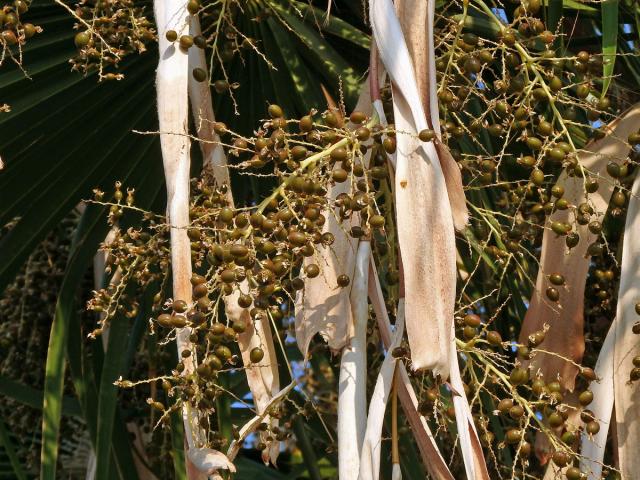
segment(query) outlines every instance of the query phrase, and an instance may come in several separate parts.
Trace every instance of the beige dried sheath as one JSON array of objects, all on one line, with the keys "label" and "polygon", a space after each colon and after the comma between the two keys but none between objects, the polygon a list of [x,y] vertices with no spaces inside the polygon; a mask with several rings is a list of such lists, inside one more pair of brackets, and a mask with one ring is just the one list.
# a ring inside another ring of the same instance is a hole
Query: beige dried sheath
[{"label": "beige dried sheath", "polygon": [[[578,369],[575,363],[580,363],[584,352],[584,294],[589,265],[588,247],[598,236],[590,232],[587,225],[576,225],[568,210],[557,210],[548,219],[543,238],[540,268],[537,277],[535,290],[520,333],[520,341],[526,344],[529,335],[549,325],[543,348],[555,354],[536,353],[531,363],[535,371],[539,370],[549,382],[559,375],[564,389],[573,390]],[[598,220],[602,220],[612,194],[614,185],[606,171],[607,164],[611,161],[621,163],[625,160],[630,148],[626,141],[628,135],[640,127],[640,103],[626,112],[609,126],[609,135],[586,146],[584,151],[578,154],[578,163],[600,179],[598,191],[585,196],[584,180],[578,176],[569,177],[564,171],[556,184],[564,187],[564,198],[572,205],[577,206],[587,201],[599,215]],[[549,227],[554,222],[569,222],[580,237],[579,244],[569,251],[565,245],[565,238],[554,233]],[[544,293],[550,285],[548,275],[558,273],[564,276],[566,285],[558,287],[561,299],[556,303],[549,300]]]}]

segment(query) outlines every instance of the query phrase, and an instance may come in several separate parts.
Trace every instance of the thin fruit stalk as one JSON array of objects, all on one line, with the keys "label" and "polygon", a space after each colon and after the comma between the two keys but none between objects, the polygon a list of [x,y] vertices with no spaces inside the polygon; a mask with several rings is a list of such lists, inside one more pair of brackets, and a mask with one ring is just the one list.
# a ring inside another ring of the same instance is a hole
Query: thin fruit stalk
[{"label": "thin fruit stalk", "polygon": [[[236,322],[246,324],[246,330],[237,337],[249,387],[259,415],[263,413],[280,388],[275,349],[269,319],[265,317],[254,321],[249,314],[249,310],[239,307],[238,301],[241,291],[248,292],[249,286],[246,280],[240,283],[240,288],[224,298],[226,317],[232,324]],[[216,121],[214,114],[210,87],[208,81],[198,82],[193,74],[189,76],[189,92],[192,113],[203,157],[203,169],[205,174],[213,178],[218,186],[227,185],[227,200],[232,208],[233,202],[226,155],[214,128]],[[207,69],[204,49],[192,47],[189,51],[189,71],[200,69],[206,73]],[[279,441],[267,441],[268,434],[261,434],[261,440],[268,446],[263,453],[263,461],[275,464],[279,451]],[[190,20],[190,32],[193,37],[201,35],[201,27],[197,15],[193,15]],[[263,351],[264,356],[260,362],[255,363],[251,361],[251,351],[257,348]],[[275,428],[278,424],[278,420],[267,416],[265,421]]]},{"label": "thin fruit stalk", "polygon": [[380,476],[380,460],[382,441],[381,437],[385,413],[395,375],[397,359],[393,355],[393,350],[400,345],[404,332],[404,299],[401,298],[398,303],[396,326],[392,342],[387,349],[386,355],[379,372],[370,402],[365,435],[360,462],[359,480],[378,480]]},{"label": "thin fruit stalk", "polygon": [[398,397],[397,393],[398,389],[397,385],[398,381],[397,367],[394,371],[393,387],[391,395],[392,397],[391,418],[392,424],[391,432],[392,438],[392,480],[402,480],[402,476],[400,462],[399,449],[398,445],[399,441],[398,428],[398,414],[397,409]]},{"label": "thin fruit stalk", "polygon": [[633,379],[632,371],[638,371],[637,363],[640,353],[640,343],[633,331],[634,326],[638,321],[637,305],[640,299],[640,233],[640,175],[636,175],[630,198],[624,233],[621,269],[621,277],[618,297],[617,318],[615,324],[615,334],[613,362],[614,380],[614,398],[619,468],[623,479],[637,478],[640,471],[640,457],[638,453],[638,445],[640,441],[640,390],[637,378]]},{"label": "thin fruit stalk", "polygon": [[367,407],[366,390],[367,367],[366,360],[366,334],[368,315],[368,299],[367,301],[369,260],[371,253],[371,248],[369,240],[363,240],[359,243],[356,258],[356,267],[350,297],[350,301],[354,322],[354,334],[349,345],[343,349],[341,360],[339,380],[338,415],[338,450],[339,478],[357,478],[359,471],[359,463],[367,422],[366,411]]},{"label": "thin fruit stalk", "polygon": [[[582,421],[580,418],[581,409],[577,408],[569,408],[565,413],[566,417],[563,425],[559,427],[548,426],[548,432],[539,431],[536,433],[534,445],[534,452],[541,466],[548,465],[543,480],[548,480],[555,477],[556,471],[564,471],[569,467],[566,465],[561,468],[553,462],[553,455],[556,450],[556,445],[552,441],[553,438],[558,438],[562,436],[563,432],[567,431],[579,433]],[[563,397],[563,403],[567,405],[578,405],[579,403],[577,392],[568,392]],[[567,453],[570,449],[575,450],[578,446],[576,442],[571,442],[568,446]]]},{"label": "thin fruit stalk", "polygon": [[[172,274],[174,299],[190,303],[192,290],[190,285],[191,269],[191,250],[187,230],[189,223],[189,195],[190,141],[188,135],[188,55],[186,51],[166,39],[166,32],[173,29],[178,35],[185,34],[189,23],[189,17],[184,0],[155,0],[154,8],[159,40],[159,61],[156,80],[160,137],[167,192],[167,219],[170,226]],[[197,413],[185,402],[183,412],[186,437],[189,449],[202,446],[204,442],[204,434],[198,426]],[[182,360],[181,352],[190,348],[190,328],[186,327],[178,330],[176,338],[178,358]],[[184,375],[192,375],[195,369],[193,354],[184,360]]]},{"label": "thin fruit stalk", "polygon": [[[432,433],[425,419],[418,413],[418,400],[403,362],[399,362],[396,375],[398,396],[412,431],[422,457],[424,465],[431,477],[437,480],[453,480],[453,476],[439,450]],[[389,348],[392,341],[392,331],[375,264],[373,257],[370,257],[368,295],[375,313],[379,332],[385,348]]]},{"label": "thin fruit stalk", "polygon": [[[541,259],[534,292],[521,329],[520,342],[526,344],[530,335],[543,329],[546,324],[550,327],[541,348],[553,353],[536,352],[530,363],[535,371],[540,371],[547,381],[555,380],[559,376],[564,389],[572,391],[584,351],[584,292],[590,261],[589,246],[597,240],[598,236],[590,231],[588,225],[576,225],[571,210],[555,210],[549,219],[543,237]],[[571,205],[578,206],[586,202],[595,210],[590,220],[602,222],[615,186],[606,170],[610,161],[620,165],[625,161],[630,148],[626,140],[640,125],[640,104],[636,104],[608,126],[609,135],[588,145],[577,156],[578,164],[591,174],[591,179],[599,179],[597,190],[585,195],[585,180],[578,175],[570,177],[563,171],[555,185],[564,188],[563,198]],[[569,250],[566,245],[566,236],[555,233],[551,228],[568,223],[579,237],[578,243]],[[563,286],[555,286],[550,283],[550,274],[560,274],[564,280]],[[556,303],[549,299],[546,294],[548,288],[558,289],[559,299]]]}]

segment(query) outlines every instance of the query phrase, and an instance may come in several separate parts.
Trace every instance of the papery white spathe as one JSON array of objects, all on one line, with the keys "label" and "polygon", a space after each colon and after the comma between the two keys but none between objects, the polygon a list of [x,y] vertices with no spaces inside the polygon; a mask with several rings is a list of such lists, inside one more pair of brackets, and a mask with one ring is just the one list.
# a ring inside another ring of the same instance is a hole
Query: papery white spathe
[{"label": "papery white spathe", "polygon": [[397,360],[393,355],[393,350],[400,345],[404,332],[404,300],[402,297],[398,302],[396,326],[392,342],[388,349],[377,378],[373,393],[370,400],[366,431],[360,461],[359,480],[378,480],[380,473],[380,462],[382,429],[386,408],[394,379]]},{"label": "papery white spathe", "polygon": [[356,265],[350,299],[354,325],[354,334],[349,345],[343,349],[341,360],[339,380],[338,415],[338,446],[339,478],[357,478],[359,470],[359,463],[367,422],[366,378],[367,374],[366,339],[366,331],[368,316],[368,302],[367,298],[369,261],[371,254],[370,241],[359,241],[356,259]]},{"label": "papery white spathe", "polygon": [[207,448],[190,448],[187,453],[189,459],[194,466],[201,472],[207,475],[213,474],[220,469],[225,469],[231,472],[236,472],[236,469],[234,465],[222,452]]}]

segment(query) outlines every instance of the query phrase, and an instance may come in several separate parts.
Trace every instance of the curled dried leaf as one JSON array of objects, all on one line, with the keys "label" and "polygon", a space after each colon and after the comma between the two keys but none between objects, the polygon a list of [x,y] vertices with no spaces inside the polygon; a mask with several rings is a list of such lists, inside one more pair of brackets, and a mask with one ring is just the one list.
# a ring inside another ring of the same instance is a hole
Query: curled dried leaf
[{"label": "curled dried leaf", "polygon": [[445,380],[449,375],[456,282],[456,255],[454,227],[445,185],[433,143],[420,144],[416,137],[402,132],[416,132],[406,100],[400,93],[394,90],[394,110],[397,129],[397,161],[395,184],[398,242],[402,257],[406,306],[406,324],[413,369],[429,369]]}]

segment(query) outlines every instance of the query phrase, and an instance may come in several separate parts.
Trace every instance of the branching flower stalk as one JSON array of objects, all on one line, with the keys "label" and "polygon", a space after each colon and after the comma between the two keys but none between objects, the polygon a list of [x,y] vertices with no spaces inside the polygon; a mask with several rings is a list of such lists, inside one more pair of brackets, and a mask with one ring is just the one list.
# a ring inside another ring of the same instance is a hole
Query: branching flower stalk
[{"label": "branching flower stalk", "polygon": [[[396,375],[398,396],[415,438],[425,466],[432,477],[438,480],[450,480],[454,479],[437,445],[434,437],[425,419],[418,411],[418,401],[405,366],[403,362],[398,362],[398,370]],[[371,256],[369,270],[368,296],[373,308],[381,338],[385,348],[390,349],[393,335],[389,318],[385,305],[379,278],[374,259]]]},{"label": "branching flower stalk", "polygon": [[[397,358],[394,354],[394,349],[400,346],[404,333],[404,299],[400,299],[398,305],[396,326],[391,344],[388,349],[384,360],[380,369],[370,401],[366,429],[360,461],[359,480],[376,480],[380,478],[380,462],[382,429],[386,409],[390,395],[392,395],[392,403],[395,407],[392,412],[394,453],[393,469],[396,470],[397,460],[397,413],[396,386],[392,387],[396,370]],[[366,267],[368,268],[368,261]]]}]

